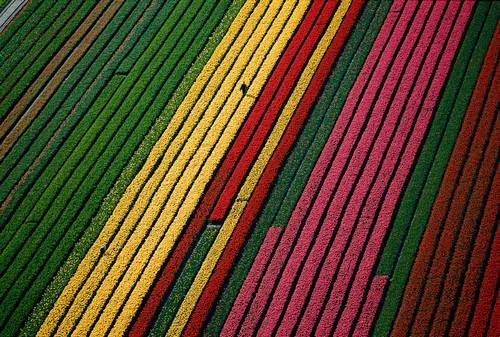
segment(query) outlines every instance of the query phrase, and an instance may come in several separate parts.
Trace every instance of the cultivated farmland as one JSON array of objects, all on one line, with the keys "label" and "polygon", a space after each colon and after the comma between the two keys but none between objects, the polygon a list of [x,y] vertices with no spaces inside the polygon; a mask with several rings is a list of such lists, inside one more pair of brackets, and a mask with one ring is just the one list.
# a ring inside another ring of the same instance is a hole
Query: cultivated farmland
[{"label": "cultivated farmland", "polygon": [[493,1],[453,0],[427,1],[405,0],[35,0],[25,3],[1,0],[0,65],[0,336],[500,336],[498,294],[500,267],[498,162],[500,143],[498,111],[500,86],[498,73],[500,4]]}]

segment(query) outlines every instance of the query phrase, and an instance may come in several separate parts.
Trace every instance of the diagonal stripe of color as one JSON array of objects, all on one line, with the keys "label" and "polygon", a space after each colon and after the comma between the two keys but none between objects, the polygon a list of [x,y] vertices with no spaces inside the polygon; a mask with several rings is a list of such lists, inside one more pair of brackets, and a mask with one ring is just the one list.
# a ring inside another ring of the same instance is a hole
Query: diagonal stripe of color
[{"label": "diagonal stripe of color", "polygon": [[498,155],[498,44],[500,5],[495,1],[455,0],[426,1],[410,0],[36,0],[30,1],[0,0],[0,12],[9,14],[0,33],[0,293],[0,336],[398,336],[499,336]]}]

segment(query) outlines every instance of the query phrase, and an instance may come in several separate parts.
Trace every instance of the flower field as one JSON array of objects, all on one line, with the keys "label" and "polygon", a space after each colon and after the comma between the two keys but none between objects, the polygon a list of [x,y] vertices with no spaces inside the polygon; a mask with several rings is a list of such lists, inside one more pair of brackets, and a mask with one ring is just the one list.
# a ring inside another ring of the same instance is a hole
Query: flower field
[{"label": "flower field", "polygon": [[0,336],[500,336],[500,306],[498,296],[500,269],[498,158],[500,153],[499,80],[498,76],[500,3],[493,1],[456,0],[423,1],[398,0],[32,0],[22,5],[0,0],[0,11],[18,6],[0,34]]}]

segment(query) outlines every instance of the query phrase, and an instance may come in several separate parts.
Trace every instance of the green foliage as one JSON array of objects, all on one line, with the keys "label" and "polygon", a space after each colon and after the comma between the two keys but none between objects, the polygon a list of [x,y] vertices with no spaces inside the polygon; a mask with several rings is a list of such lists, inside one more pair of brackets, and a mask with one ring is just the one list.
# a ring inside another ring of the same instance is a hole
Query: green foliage
[{"label": "green foliage", "polygon": [[55,11],[51,13],[58,14],[57,10],[61,10],[62,6],[53,6],[57,0],[36,0],[29,2],[27,7],[20,12],[15,19],[9,25],[7,29],[0,33],[0,61],[4,62],[16,49],[31,34],[36,34],[36,36],[40,36],[50,25],[50,20],[42,20],[50,10]]},{"label": "green foliage", "polygon": [[[131,35],[129,41],[136,41],[143,31],[154,17],[154,13],[161,5],[155,1],[154,11],[148,10],[145,14],[144,11],[147,3],[143,2],[137,7],[137,2],[131,1],[126,2],[108,25],[103,33],[98,39],[93,47],[97,44],[98,48],[95,50],[95,54],[100,56],[101,67],[110,56],[114,50],[118,48],[129,31],[134,27],[134,35]],[[35,281],[30,291],[34,296],[25,296],[24,300],[29,302],[25,305],[19,305],[9,321],[10,325],[19,325],[33,307],[35,299],[40,296],[40,291],[42,291],[50,280],[50,272],[39,276]],[[109,69],[109,77],[111,77],[119,62],[134,45],[125,45],[120,48],[120,52],[114,55],[116,63],[114,68]],[[95,111],[101,111],[103,107],[109,99],[114,90],[108,90],[94,102],[100,108]],[[123,77],[118,77],[112,79],[109,88],[115,90],[117,86],[123,79]],[[57,269],[58,264],[54,264],[54,260],[50,260],[45,268],[52,271],[52,275]],[[6,298],[6,304],[9,301],[16,301],[20,298],[16,294],[15,288],[10,298]],[[69,153],[65,151],[62,151],[59,158],[66,159]],[[99,53],[103,46],[112,47],[111,51],[107,49],[105,53]],[[140,25],[135,27],[137,20],[143,15],[143,19]],[[33,241],[28,241],[27,245],[29,250],[29,245],[33,246]],[[96,77],[99,73],[98,68],[92,77]],[[84,70],[89,66],[84,64],[80,69]],[[66,245],[65,250],[71,249],[72,245]],[[72,133],[70,137],[76,138],[79,136]],[[88,97],[95,101],[95,96],[89,95]],[[132,8],[136,8],[131,16],[130,13]],[[120,34],[113,34],[119,28]],[[30,223],[32,228],[38,223]],[[85,71],[81,71],[78,75],[82,76]],[[7,266],[2,260],[2,267]],[[86,116],[84,110],[80,113]],[[64,252],[58,260],[64,257]],[[92,58],[88,61],[92,64]],[[18,264],[13,268],[19,268]],[[31,230],[26,227],[24,230]],[[13,328],[8,331],[15,331]],[[117,57],[121,53],[122,57]],[[86,200],[81,200],[82,204]],[[21,285],[17,288],[22,289]],[[94,62],[93,65],[100,62]],[[93,72],[89,70],[88,74]],[[46,226],[44,223],[41,227]],[[93,119],[91,124],[95,122]],[[111,43],[109,40],[112,37]],[[88,54],[83,57],[86,58]],[[82,137],[83,134],[78,135]],[[48,183],[42,181],[41,183]],[[122,22],[126,19],[125,23]],[[92,49],[88,52],[91,53]]]},{"label": "green foliage", "polygon": [[[42,20],[51,20],[52,23],[49,29],[42,35],[38,37],[34,34],[29,34],[22,44],[16,48],[15,52],[8,58],[4,62],[0,71],[0,97],[3,97],[0,106],[0,111],[3,114],[11,109],[31,83],[43,68],[57,52],[68,38],[78,27],[95,5],[96,0],[85,1],[81,5],[81,0],[77,1],[75,0],[69,3],[64,11],[59,15],[57,20],[53,20],[53,16],[46,15]],[[55,6],[62,2],[60,0]]]},{"label": "green foliage", "polygon": [[[97,110],[89,110],[95,99],[109,82],[123,58],[131,55],[131,50],[138,49],[142,51],[147,47],[149,39],[143,38],[141,43],[136,43],[147,27],[146,34],[155,34],[164,19],[161,15],[157,17],[150,23],[155,11],[147,11],[144,18],[148,24],[143,24],[137,27],[134,34],[128,36],[129,30],[141,14],[147,2],[140,2],[138,8],[130,14],[125,25],[120,27],[120,23],[113,19],[54,94],[24,134],[19,138],[5,159],[0,165],[0,200],[4,200],[15,185],[29,168],[29,174],[23,177],[23,183],[17,189],[13,199],[9,203],[7,209],[0,216],[0,226],[6,223],[14,210],[52,158],[63,142],[65,147],[61,151],[65,152],[65,156],[59,156],[54,159],[64,161],[77,145],[79,140],[94,121]],[[135,2],[127,1],[114,18],[121,17]],[[55,174],[63,162],[57,162],[50,173]],[[170,2],[165,8],[168,14],[172,7]],[[35,192],[31,191],[30,196],[39,195],[40,191]],[[122,44],[126,37],[128,42]],[[77,131],[74,127],[79,124]]]},{"label": "green foliage", "polygon": [[[199,72],[208,59],[220,39],[210,39],[203,53],[199,54],[214,27],[218,24],[230,1],[221,1],[212,13],[209,8],[200,11],[200,17],[210,18],[207,22],[199,17],[187,33],[180,34],[183,42],[178,44],[180,50],[169,54],[164,52],[166,59],[157,78],[167,75],[164,67],[170,66],[175,68],[169,80],[153,88],[161,88],[160,93],[143,95],[149,99],[154,99],[153,103],[141,102],[134,107],[127,106],[133,110],[126,116],[126,120],[104,146],[97,140],[94,146],[102,146],[102,156],[88,156],[94,159],[87,175],[74,174],[58,194],[66,194],[61,197],[57,196],[46,216],[53,218],[52,212],[61,213],[61,217],[51,229],[52,233],[45,237],[52,240],[57,236],[57,232],[64,233],[64,239],[58,240],[55,250],[48,242],[43,250],[54,251],[36,281],[43,279],[39,287],[31,287],[29,291],[36,293],[36,288],[40,293],[63,261],[64,265],[42,296],[42,300],[36,307],[22,333],[31,334],[41,324],[51,305],[55,300],[94,240],[125,188],[140,168],[146,157]],[[121,119],[117,117],[111,120],[105,130],[116,130]],[[64,192],[68,185],[79,184],[76,194]],[[227,26],[233,20],[226,17],[217,30],[227,30]],[[83,230],[86,232],[68,258],[64,259],[71,251],[75,243],[80,237]],[[84,159],[75,170],[85,172]],[[25,296],[22,305],[31,308],[35,302],[29,303]],[[172,41],[159,40],[164,42],[157,46],[172,46]],[[171,96],[167,109],[162,109],[166,100]],[[112,191],[108,192],[121,172],[121,174]],[[146,77],[154,74],[140,70]],[[98,208],[101,210],[88,225]],[[56,205],[65,205],[63,210],[58,210]],[[204,2],[204,6],[212,6],[213,2]],[[194,25],[204,28],[198,33]],[[148,134],[148,131],[156,118],[156,123]],[[196,36],[191,46],[188,40]],[[137,85],[142,91],[147,85]],[[55,229],[69,225],[67,229]],[[122,86],[129,77],[123,78]],[[174,63],[174,57],[181,59]],[[157,119],[155,113],[162,113]],[[113,151],[118,152],[113,159]],[[173,95],[167,92],[175,90]],[[140,147],[136,150],[137,146],[142,140]],[[39,249],[37,253],[43,259]],[[57,200],[65,200],[62,204]],[[34,273],[26,269],[26,273]],[[128,162],[133,153],[133,159]],[[101,200],[108,195],[104,202]]]}]

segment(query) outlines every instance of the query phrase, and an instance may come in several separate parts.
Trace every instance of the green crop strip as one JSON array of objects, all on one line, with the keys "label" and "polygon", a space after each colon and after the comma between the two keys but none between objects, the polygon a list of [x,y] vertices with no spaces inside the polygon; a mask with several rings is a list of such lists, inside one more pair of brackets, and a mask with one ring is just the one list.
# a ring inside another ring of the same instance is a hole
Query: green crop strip
[{"label": "green crop strip", "polygon": [[[19,208],[16,202],[2,214],[2,225],[8,224],[2,234],[6,240],[1,240],[0,247],[3,247],[13,234],[10,215],[12,211],[16,211],[14,221],[21,221],[30,213],[26,203],[36,204],[38,199],[65,162],[88,129],[90,125],[95,124],[98,112],[102,111],[106,102],[101,104],[94,104],[91,109],[84,109],[90,106],[79,106],[78,116],[86,116],[80,125],[85,126],[72,132],[57,155],[53,159],[35,186],[29,193],[26,199],[22,199],[23,193],[16,192],[16,197],[23,202]],[[67,114],[72,106],[59,110],[59,103],[68,95],[67,88],[63,87],[49,103],[35,121],[34,125],[29,130],[34,136],[36,141],[31,145],[24,137],[18,140],[19,144],[27,142],[26,146],[30,146],[30,152],[22,157],[28,161],[21,163],[26,165],[35,159],[39,151],[34,151],[38,144],[43,148]],[[93,56],[100,54],[101,58],[99,62],[94,62],[97,68],[93,69],[92,73],[80,80],[79,84],[83,85],[82,92],[77,88],[77,92],[72,95],[67,103],[78,103],[71,100],[74,96],[77,101],[85,90],[86,85],[98,76],[102,79],[100,69],[105,61],[109,59],[110,54],[119,48],[127,32],[135,24],[135,20],[127,22],[127,26],[123,26],[123,34],[119,34],[109,45],[113,48],[101,54],[98,48],[92,48],[75,70],[72,77],[68,77],[67,83],[72,83],[79,80],[77,76],[81,76],[80,70],[86,69],[93,61]],[[11,177],[16,173],[22,175],[27,166],[19,165],[12,170],[10,175],[2,185],[2,190],[7,190],[5,183],[15,183],[16,179]],[[109,78],[105,81],[108,82],[117,66],[116,58],[113,67],[107,67],[105,74]],[[113,34],[112,25],[117,30],[123,18],[116,17],[117,21],[109,24],[111,29],[108,33]],[[96,42],[100,44],[107,41],[106,34],[102,34]],[[6,164],[0,166],[2,173],[9,171],[10,167]],[[93,100],[100,92],[93,92],[91,96],[87,92],[87,97]],[[50,159],[53,155],[53,151],[45,154],[45,158]],[[46,120],[50,121],[49,127],[42,128]],[[124,12],[130,10],[130,4],[123,8]],[[39,167],[35,173],[41,172],[46,167]],[[20,147],[15,147],[16,151],[21,151]],[[15,158],[9,157],[9,163]],[[32,173],[31,179],[37,176]],[[142,7],[136,9],[140,12]],[[54,152],[57,148],[52,147]],[[26,209],[22,210],[23,204]]]},{"label": "green crop strip", "polygon": [[10,2],[10,0],[0,0],[0,13]]},{"label": "green crop strip", "polygon": [[[147,4],[145,1],[135,9],[135,14],[129,16],[130,10],[136,6],[138,2],[128,1],[120,10],[109,24],[110,30],[105,35],[115,36],[108,46],[113,46],[111,50],[103,52],[99,55],[107,54],[107,59],[114,50],[119,48],[128,31],[134,27],[134,35],[130,35],[128,41],[133,45],[124,45],[120,50],[122,54],[120,59],[127,54],[127,52],[135,43],[138,37],[149,24],[160,6],[159,2],[154,2],[150,10],[144,11]],[[50,280],[49,274],[44,281],[41,281],[46,274],[42,274],[35,282],[32,289],[38,289],[38,292],[31,290],[34,294],[34,299],[43,290],[45,286]],[[103,107],[110,98],[114,91],[110,90],[105,90],[102,96],[98,96],[97,105]],[[34,304],[33,302],[31,305],[20,305],[13,316],[22,317],[22,314],[17,315],[21,309],[28,310],[25,314],[26,316]],[[123,79],[123,77],[117,77],[113,79],[109,89],[114,89]],[[46,269],[52,270],[53,274],[57,269],[58,265],[49,263]],[[102,40],[96,42],[101,45],[106,45],[106,41],[110,38],[101,36]],[[143,21],[139,26],[135,27],[137,20],[142,17]],[[120,34],[114,35],[114,30],[120,28]],[[110,69],[109,76],[111,77],[114,69]],[[95,53],[99,54],[98,48]],[[125,18],[128,19],[122,24]],[[99,73],[97,71],[94,77]],[[66,250],[70,249],[66,246]],[[118,64],[115,65],[115,70]],[[31,224],[36,226],[36,223]],[[64,254],[60,256],[63,258]]]},{"label": "green crop strip", "polygon": [[[31,62],[24,63],[30,65],[32,60],[36,58],[45,48],[55,41],[56,36],[64,29],[67,24],[71,24],[71,17],[83,9],[86,11],[79,14],[79,20],[73,23],[77,28],[80,22],[94,7],[95,1],[91,2],[88,7],[83,7],[83,1],[79,0],[62,1],[58,0],[51,2],[45,17],[39,17],[37,22],[32,22],[33,26],[29,27],[24,26],[20,28],[21,32],[25,33],[24,31],[32,28],[32,32],[27,33],[21,41],[16,41],[20,44],[14,48],[11,42],[5,45],[2,51],[5,56],[3,66],[0,72],[1,85],[0,88],[1,97],[8,92],[8,88],[7,84],[14,85],[16,81],[27,68],[20,68],[19,64],[25,57]],[[74,31],[71,30],[65,33],[69,34]],[[70,29],[71,25],[66,27]]]},{"label": "green crop strip", "polygon": [[[164,60],[173,49],[175,37],[168,38],[173,31],[175,26],[182,16],[187,2],[183,1],[165,22],[160,32],[142,55],[133,71],[126,77],[119,87],[115,87],[113,96],[103,105],[91,105],[87,111],[82,111],[87,118],[83,120],[91,124],[82,123],[86,127],[78,128],[71,132],[73,137],[69,143],[77,142],[72,146],[64,147],[59,151],[65,155],[56,157],[44,171],[40,179],[43,183],[38,183],[35,187],[35,191],[39,193],[45,193],[45,198],[53,201],[54,193],[50,198],[44,189],[53,181],[60,184],[66,180],[80,162],[90,147],[103,149],[121,126],[124,119],[136,105],[141,95],[146,94],[145,88],[162,65]],[[53,126],[42,129],[47,119],[52,118],[50,122],[59,118],[48,115],[37,119],[36,124],[39,129],[33,130],[29,133],[37,134],[37,132],[47,138],[39,139],[34,143],[47,142],[54,130]],[[40,204],[40,208],[35,208],[32,217],[39,218],[44,215],[48,203]],[[17,211],[18,216],[25,217],[16,219],[17,224],[29,214],[28,208],[22,212]],[[127,118],[129,128],[135,124],[136,119]],[[96,149],[94,153],[91,162],[95,162],[100,152]],[[23,200],[23,204],[30,203],[36,203],[37,198],[30,200]],[[27,197],[41,196],[32,190]],[[109,150],[118,151],[119,147]],[[36,187],[42,186],[39,192]],[[143,105],[150,104],[147,100]],[[164,57],[156,57],[157,54]],[[55,125],[60,125],[60,121]]]},{"label": "green crop strip", "polygon": [[3,30],[0,34],[0,61],[5,60],[17,46],[21,44],[23,40],[28,35],[35,30],[37,24],[40,24],[44,16],[53,5],[52,3],[54,0],[50,1],[34,0],[29,2],[23,10],[19,13],[15,19],[9,23],[8,27]]},{"label": "green crop strip", "polygon": [[[280,173],[253,231],[244,249],[218,302],[205,331],[206,335],[215,336],[219,335],[226,318],[267,232],[271,225],[285,225],[304,187],[316,161],[327,139],[335,121],[360,70],[390,7],[391,2],[368,2],[353,30],[335,66],[296,143]],[[275,200],[283,200],[281,204]]]},{"label": "green crop strip", "polygon": [[[95,99],[109,82],[120,62],[134,46],[135,42],[130,39],[124,42],[130,30],[139,18],[147,3],[143,1],[129,17],[130,10],[135,6],[135,2],[127,1],[91,47],[47,103],[28,130],[18,140],[11,151],[0,165],[0,174],[1,186],[0,199],[4,200],[16,185],[16,192],[1,216],[1,227],[5,224],[41,173],[64,141],[66,146],[61,150],[65,156],[56,156],[51,167],[52,174],[56,173],[59,167],[54,165],[62,165],[79,141],[96,118],[97,109],[90,109]],[[38,196],[41,191],[37,191],[36,188],[29,194]],[[153,14],[157,11],[158,4],[153,7]],[[78,129],[73,128],[80,122]],[[143,29],[134,34],[139,35]],[[23,176],[22,184],[18,183]]]},{"label": "green crop strip", "polygon": [[[86,198],[95,190],[99,192],[97,185],[103,173],[114,173],[118,175],[121,170],[120,163],[121,157],[115,158],[117,152],[123,153],[127,150],[133,153],[134,141],[138,142],[143,136],[139,134],[129,134],[135,130],[140,133],[149,130],[148,122],[152,123],[155,117],[152,112],[159,111],[161,107],[151,103],[156,93],[152,91],[159,86],[154,82],[150,82],[149,90],[145,89],[152,76],[158,78],[164,69],[158,59],[154,58],[152,64],[156,65],[154,69],[150,68],[131,85],[137,90],[126,90],[127,85],[131,82],[128,77],[124,79],[116,92],[103,106],[99,106],[96,110],[101,111],[91,128],[86,133],[87,137],[83,137],[58,172],[50,167],[47,171],[58,173],[53,178],[45,179],[46,175],[42,175],[40,186],[48,186],[40,196],[40,200],[24,210],[16,213],[10,223],[27,223],[40,222],[41,226],[37,227],[34,232],[30,232],[28,226],[24,226],[17,230],[0,257],[3,262],[16,256],[16,263],[22,259],[18,253],[18,249],[29,236],[29,242],[34,244],[44,239],[47,234],[52,238],[55,234],[52,230],[58,231],[59,235],[64,235],[64,226],[72,222],[75,216],[80,216],[80,208],[86,206]],[[172,30],[173,34],[180,36],[183,32],[180,26],[178,31]],[[167,40],[165,46],[174,51],[173,44]],[[116,179],[102,179],[103,184],[108,184]],[[137,127],[137,123],[147,124],[143,128]],[[172,68],[177,62],[173,61],[168,68]],[[29,251],[24,243],[23,251]],[[110,170],[108,166],[112,163],[114,167]],[[5,271],[0,266],[0,274]],[[194,5],[193,12],[199,9]],[[48,226],[56,223],[60,224],[56,226]],[[199,22],[200,28],[203,22]],[[13,276],[12,272],[8,274]]]},{"label": "green crop strip", "polygon": [[[4,294],[9,291],[3,298],[0,308],[6,313],[12,312],[10,317],[6,315],[2,318],[9,321],[3,322],[5,331],[9,331],[11,336],[15,336],[23,321],[29,313],[35,303],[37,296],[45,287],[51,276],[57,268],[57,265],[51,261],[45,266],[45,270],[36,276],[37,278],[30,283],[29,275],[20,282],[16,282],[11,278],[23,272],[23,267],[15,263],[10,266],[8,272],[3,278],[12,279],[7,281],[11,283],[14,282],[16,283],[10,287],[5,286],[2,290]],[[28,273],[32,267],[34,273],[41,266],[36,257],[28,267]],[[28,241],[26,247],[32,250],[37,248],[34,241]],[[103,101],[108,98],[105,91],[103,95],[98,98]],[[20,255],[20,259],[24,259],[30,255]],[[64,255],[60,255],[59,259],[63,258]],[[39,225],[37,222],[32,225]]]},{"label": "green crop strip", "polygon": [[[112,20],[67,78],[64,83],[60,86],[32,124],[18,140],[11,151],[0,165],[0,199],[8,205],[0,217],[0,229],[5,224],[41,173],[52,159],[63,141],[65,146],[60,150],[64,155],[55,157],[51,167],[51,174],[55,174],[77,145],[80,139],[95,121],[96,115],[102,107],[90,109],[95,100],[114,74],[121,61],[125,58],[136,60],[147,47],[153,37],[162,25],[163,16],[168,16],[174,6],[170,1],[153,22],[149,23],[160,5],[155,1],[152,5],[152,10],[146,11],[144,18],[148,24],[138,26],[135,33],[127,36],[128,32],[139,16],[147,3],[143,1],[121,27],[118,22]],[[123,16],[122,12],[129,10],[134,1],[127,1],[123,9],[114,16],[119,18]],[[5,199],[15,186],[16,192],[7,203]],[[35,188],[29,195],[38,195],[43,192]],[[138,38],[145,32],[144,37],[137,43]],[[102,51],[102,45],[107,47]],[[22,183],[18,183],[22,177]],[[114,38],[109,41],[110,36]],[[79,123],[78,128],[74,126]]]},{"label": "green crop strip", "polygon": [[[165,128],[171,116],[175,111],[205,64],[222,38],[242,5],[243,0],[233,2],[228,9],[228,1],[221,2],[212,14],[211,19],[204,27],[204,33],[210,34],[209,27],[218,25],[202,52],[198,54],[198,50],[194,50],[192,54],[197,56],[196,60],[192,66],[189,59],[183,59],[184,64],[191,66],[188,72],[182,77],[182,81],[165,108],[130,160],[113,187],[102,203],[94,201],[93,196],[89,199],[83,212],[92,207],[98,207],[99,211],[89,224],[79,219],[80,225],[86,226],[84,235],[79,240],[70,255],[65,259],[62,267],[44,292],[41,300],[36,306],[23,329],[21,335],[31,335],[36,332],[64,287],[77,268],[79,263],[96,238],[105,222],[111,213],[130,182],[142,166],[147,156]],[[201,48],[206,44],[200,34],[196,42]],[[56,256],[60,252],[59,248],[52,256]],[[224,15],[223,21],[219,19]]]},{"label": "green crop strip", "polygon": [[[38,275],[39,270],[56,246],[63,247],[66,251],[70,249],[75,239],[67,240],[68,236],[74,232],[81,232],[83,226],[78,227],[74,224],[68,229],[76,217],[91,216],[95,211],[79,212],[83,207],[87,208],[86,198],[94,192],[101,192],[103,199],[106,190],[96,188],[99,179],[104,172],[118,175],[121,170],[117,165],[122,161],[113,160],[113,156],[105,154],[112,151],[133,153],[133,147],[121,146],[126,140],[130,140],[127,145],[138,138],[130,137],[129,130],[134,128],[138,120],[142,117],[141,122],[147,121],[151,116],[145,115],[144,110],[135,109],[129,115],[127,110],[115,113],[108,122],[106,113],[116,112],[116,108],[103,108],[104,117],[101,121],[102,114],[98,117],[91,130],[86,134],[99,135],[98,140],[84,138],[53,181],[48,183],[48,187],[44,192],[40,200],[28,214],[28,223],[17,232],[4,251],[1,256],[3,262],[11,260],[8,272],[2,276],[1,280],[5,287],[0,290],[0,297],[9,291],[3,303],[13,304],[25,288],[29,287],[31,280]],[[184,20],[178,20],[189,25],[189,13],[194,16],[200,7],[195,5],[191,9],[184,12]],[[140,91],[136,96],[143,92],[140,81],[147,81],[147,77],[143,75],[136,84]],[[61,261],[63,256],[68,253],[63,251],[56,256],[52,255],[53,259]],[[171,31],[179,36],[184,33],[181,25],[177,25],[178,30]],[[144,108],[149,106],[150,102],[141,101],[136,107]],[[101,180],[105,184],[111,185],[115,178]],[[115,93],[106,104],[117,102]],[[23,282],[15,282],[15,279],[22,273]],[[55,273],[54,268],[45,269],[47,273]],[[210,13],[209,9],[201,12],[208,17]],[[198,26],[202,27],[204,21],[199,19]],[[135,96],[131,92],[125,101]],[[113,163],[114,167],[109,171],[109,163]],[[128,119],[123,123],[124,116],[128,115]],[[170,46],[175,45],[167,41],[166,45]],[[32,223],[39,224],[36,226],[28,226]],[[85,154],[83,159],[78,152]],[[96,196],[91,201],[99,200]],[[158,75],[161,71],[151,73]],[[155,94],[144,91],[151,96]],[[91,161],[96,158],[100,158],[95,162]],[[128,122],[127,128],[122,127]],[[98,129],[105,125],[104,130]],[[116,142],[109,145],[109,141]],[[5,269],[0,269],[3,274]],[[193,38],[197,34],[192,33]],[[210,6],[209,2],[204,3]],[[122,83],[126,82],[126,77]]]},{"label": "green crop strip", "polygon": [[[81,4],[77,2],[71,2],[66,9],[53,23],[47,32],[37,39],[36,43],[28,50],[24,46],[29,44],[22,44],[11,57],[5,60],[0,72],[0,78],[4,79],[0,85],[0,97],[4,97],[0,105],[0,111],[2,115],[9,111],[15,103],[38,74],[60,48],[67,39],[80,24],[93,8],[95,4],[96,0],[90,0]],[[47,16],[49,18],[52,20],[52,16]],[[30,38],[34,36],[30,34]]]},{"label": "green crop strip", "polygon": [[10,23],[8,28],[0,34],[0,61],[4,62],[23,42],[26,38],[30,39],[30,34],[34,34],[37,36],[41,36],[46,29],[50,26],[52,20],[44,20],[45,16],[58,14],[57,10],[61,10],[62,6],[54,6],[55,0],[49,0],[45,1],[39,0],[30,2],[26,8],[19,14],[17,18]]},{"label": "green crop strip", "polygon": [[[144,12],[145,2],[143,5],[136,8],[136,14],[134,19],[127,21],[125,25],[122,25],[123,21],[128,15],[131,9],[137,6],[132,1],[120,10],[110,23],[109,26],[114,26],[114,31],[120,27],[124,31],[121,37],[116,37],[116,43],[110,43],[115,45],[114,49],[118,48],[126,34],[135,24],[137,20]],[[20,324],[22,324],[22,317],[26,318],[34,303],[30,305],[18,305],[14,314],[9,323],[8,329],[4,329],[7,331],[14,332],[18,329]],[[40,292],[45,286],[48,280],[44,280],[45,284],[41,281],[43,275],[40,275],[40,278],[35,281],[32,289],[38,289],[38,292],[30,290],[34,294],[30,301],[32,301]],[[10,298],[11,301],[15,301],[15,299],[21,297],[22,294],[18,291],[14,291],[14,293]],[[109,38],[98,41],[101,45],[106,45],[105,43]],[[106,95],[102,96],[101,100],[104,104],[109,98],[106,99]],[[110,30],[109,33],[113,34],[113,30]],[[57,268],[57,266],[52,266],[52,269]],[[100,52],[97,49],[97,54]],[[109,92],[108,97],[111,93],[113,92]],[[36,223],[31,224],[36,226]],[[25,297],[30,298],[30,295]],[[9,298],[5,299],[9,301]],[[7,317],[7,315],[3,317]]]},{"label": "green crop strip", "polygon": [[218,232],[220,227],[212,226],[207,226],[203,232],[188,258],[186,263],[180,274],[177,278],[171,291],[161,306],[160,313],[154,322],[148,336],[155,337],[160,337],[165,335],[181,303],[188,291],[193,280],[194,279]]},{"label": "green crop strip", "polygon": [[380,313],[377,319],[374,332],[374,336],[385,336],[389,335],[393,321],[399,307],[402,294],[404,290],[421,237],[429,216],[460,127],[462,120],[470,98],[488,46],[495,30],[498,12],[498,5],[482,2],[478,4],[463,41],[445,88],[430,129],[407,187],[403,196],[377,270],[377,274],[392,275],[391,282]]}]

